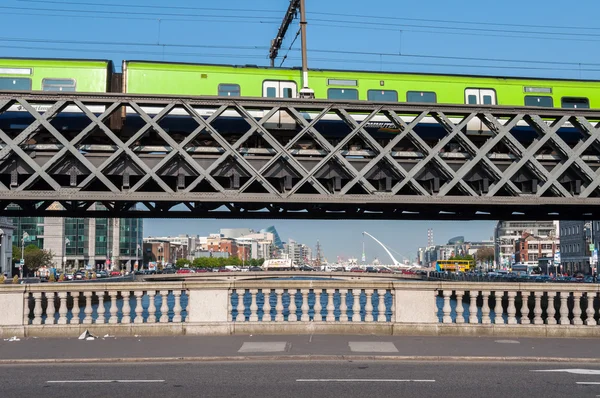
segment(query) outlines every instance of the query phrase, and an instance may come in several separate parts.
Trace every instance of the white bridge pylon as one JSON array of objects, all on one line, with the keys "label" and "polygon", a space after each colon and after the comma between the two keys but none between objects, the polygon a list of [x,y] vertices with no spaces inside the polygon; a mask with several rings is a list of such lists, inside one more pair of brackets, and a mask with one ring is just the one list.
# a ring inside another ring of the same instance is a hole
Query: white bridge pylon
[{"label": "white bridge pylon", "polygon": [[403,264],[396,260],[388,248],[381,242],[376,238],[367,232],[363,230],[363,235],[367,235],[380,245],[381,245],[392,260],[394,264],[394,266],[401,268],[406,268],[408,269],[415,268],[417,267],[413,265],[411,266]]}]

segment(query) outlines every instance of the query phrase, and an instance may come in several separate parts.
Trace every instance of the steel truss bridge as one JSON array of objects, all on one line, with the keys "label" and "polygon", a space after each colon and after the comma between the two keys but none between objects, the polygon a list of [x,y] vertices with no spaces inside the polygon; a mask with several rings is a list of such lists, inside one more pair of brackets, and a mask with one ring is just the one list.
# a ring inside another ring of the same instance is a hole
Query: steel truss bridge
[{"label": "steel truss bridge", "polygon": [[527,108],[488,106],[350,102],[253,98],[183,97],[156,96],[19,93],[1,92],[0,97],[0,216],[136,217],[374,219],[600,219],[600,111],[577,109]]}]

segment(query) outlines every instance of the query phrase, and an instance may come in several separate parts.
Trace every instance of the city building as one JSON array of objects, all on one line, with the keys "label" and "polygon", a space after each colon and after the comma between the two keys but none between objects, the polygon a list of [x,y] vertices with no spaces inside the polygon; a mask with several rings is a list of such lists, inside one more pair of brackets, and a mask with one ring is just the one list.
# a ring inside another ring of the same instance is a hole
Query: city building
[{"label": "city building", "polygon": [[14,228],[13,224],[10,219],[4,217],[0,217],[0,275],[5,275],[9,278],[13,277],[12,256],[12,244]]},{"label": "city building", "polygon": [[172,263],[172,248],[171,244],[168,240],[164,240],[157,238],[144,238],[143,247],[143,264],[144,268],[152,263],[160,264],[164,266],[168,263]]},{"label": "city building", "polygon": [[496,226],[494,233],[495,253],[495,264],[497,268],[508,268],[516,262],[515,251],[516,241],[522,237],[524,232],[535,236],[548,239],[558,246],[560,242],[559,225],[559,221],[499,221]]},{"label": "city building", "polygon": [[525,231],[520,238],[516,240],[514,253],[515,255],[515,263],[537,266],[539,263],[539,259],[544,258],[553,258],[558,249],[557,244],[555,239],[550,237],[544,237],[536,236]]},{"label": "city building", "polygon": [[[54,266],[59,269],[76,269],[83,268],[132,270],[135,263],[141,261],[143,237],[143,219],[78,218],[36,217],[13,218],[15,233],[12,237],[12,244],[18,247],[34,244],[41,249],[52,251]],[[102,205],[95,204],[99,210]],[[57,203],[53,206],[62,206]]]},{"label": "city building", "polygon": [[592,234],[591,232],[592,222],[580,221],[560,221],[559,225],[560,227],[560,263],[562,272],[572,273],[575,271],[582,271],[587,274],[592,273],[590,258],[593,254],[593,250],[590,250],[590,244],[592,244]]}]

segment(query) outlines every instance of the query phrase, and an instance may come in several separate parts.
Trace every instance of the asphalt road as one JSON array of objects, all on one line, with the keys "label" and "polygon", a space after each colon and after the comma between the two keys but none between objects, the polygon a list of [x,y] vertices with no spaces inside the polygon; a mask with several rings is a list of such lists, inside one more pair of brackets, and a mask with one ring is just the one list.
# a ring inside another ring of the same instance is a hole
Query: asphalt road
[{"label": "asphalt road", "polygon": [[[257,397],[266,398],[317,397],[321,398],[334,397],[356,398],[373,397],[487,397],[525,397],[529,398],[570,397],[595,397],[600,395],[600,365],[559,363],[413,362],[354,362],[350,361],[330,362],[230,362],[162,364],[158,363],[110,364],[0,365],[0,397],[30,397],[35,396],[68,398],[73,397],[142,397],[146,398],[183,396],[198,397]],[[584,369],[572,373],[546,370]]]}]

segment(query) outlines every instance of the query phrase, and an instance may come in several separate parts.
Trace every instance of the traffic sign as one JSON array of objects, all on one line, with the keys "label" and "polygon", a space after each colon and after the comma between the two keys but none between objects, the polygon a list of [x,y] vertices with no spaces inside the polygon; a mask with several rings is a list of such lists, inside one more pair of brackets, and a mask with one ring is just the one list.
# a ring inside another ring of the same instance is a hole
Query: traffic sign
[{"label": "traffic sign", "polygon": [[20,259],[20,266],[23,266],[25,264],[25,260],[24,259]]}]

